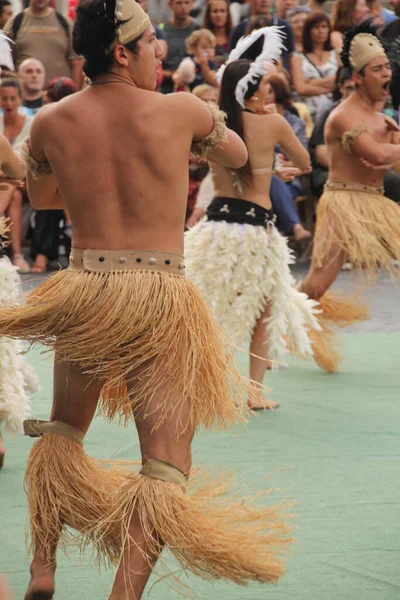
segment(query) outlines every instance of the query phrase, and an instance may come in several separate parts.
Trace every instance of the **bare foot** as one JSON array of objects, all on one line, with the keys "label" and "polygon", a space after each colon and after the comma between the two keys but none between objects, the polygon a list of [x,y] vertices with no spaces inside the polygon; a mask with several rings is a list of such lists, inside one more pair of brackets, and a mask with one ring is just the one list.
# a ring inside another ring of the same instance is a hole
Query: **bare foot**
[{"label": "bare foot", "polygon": [[47,267],[48,261],[46,256],[39,253],[36,257],[34,264],[32,265],[31,272],[33,273],[42,274],[46,272],[47,271]]},{"label": "bare foot", "polygon": [[300,224],[296,224],[293,228],[293,232],[295,241],[298,242],[302,242],[306,240],[308,240],[312,237],[311,233],[307,230]]},{"label": "bare foot", "polygon": [[51,568],[47,566],[44,566],[42,562],[38,562],[33,561],[30,568],[31,578],[24,600],[52,600],[55,590],[55,583],[54,579],[55,573],[55,567]]},{"label": "bare foot", "polygon": [[253,398],[249,398],[247,403],[249,408],[254,411],[269,410],[273,410],[279,407],[279,403],[278,402],[265,399],[260,395]]},{"label": "bare foot", "polygon": [[5,449],[1,433],[0,434],[0,468],[2,468],[4,464],[5,453]]}]

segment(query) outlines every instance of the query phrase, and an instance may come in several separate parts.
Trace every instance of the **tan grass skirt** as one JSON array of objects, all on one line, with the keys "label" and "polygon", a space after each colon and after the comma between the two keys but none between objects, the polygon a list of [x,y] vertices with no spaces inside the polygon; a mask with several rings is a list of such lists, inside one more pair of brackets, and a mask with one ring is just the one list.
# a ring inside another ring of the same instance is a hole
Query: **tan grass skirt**
[{"label": "tan grass skirt", "polygon": [[194,428],[220,426],[237,422],[242,416],[235,402],[243,406],[243,396],[250,384],[241,377],[237,371],[229,343],[194,284],[184,277],[183,258],[178,255],[149,251],[109,251],[72,249],[70,267],[51,276],[30,294],[25,305],[0,307],[0,334],[46,345],[56,351],[57,359],[78,363],[88,377],[104,381],[100,412],[110,419],[130,419],[133,410],[146,412],[156,394],[159,417],[157,425],[167,416],[177,416],[183,405],[190,401],[190,417],[188,425]]},{"label": "tan grass skirt", "polygon": [[313,260],[318,267],[323,267],[332,246],[339,248],[345,252],[353,267],[361,272],[363,269],[369,279],[373,279],[380,270],[384,270],[394,277],[400,277],[400,271],[393,261],[400,261],[400,206],[384,196],[382,189],[351,182],[347,183],[328,181],[325,187],[324,193],[318,202],[316,230],[314,236],[314,247]]}]

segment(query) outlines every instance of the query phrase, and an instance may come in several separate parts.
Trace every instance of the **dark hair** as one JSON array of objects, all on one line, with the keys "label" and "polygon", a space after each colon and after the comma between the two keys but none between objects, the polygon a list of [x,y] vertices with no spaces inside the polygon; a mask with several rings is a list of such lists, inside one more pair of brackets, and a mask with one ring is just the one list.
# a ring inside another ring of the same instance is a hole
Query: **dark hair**
[{"label": "dark hair", "polygon": [[[213,0],[209,0],[207,3],[203,24],[203,28],[210,30],[212,32],[214,32],[214,26],[211,20],[211,16],[210,16]],[[225,26],[225,33],[229,39],[232,28],[232,20],[229,8],[228,0],[214,0],[217,1],[221,1],[225,2],[227,10],[227,22]]]},{"label": "dark hair", "polygon": [[14,78],[7,78],[2,80],[1,79],[0,88],[2,89],[8,87],[10,87],[16,89],[20,97],[22,98],[22,90],[21,85],[18,79]]},{"label": "dark hair", "polygon": [[328,16],[325,12],[319,11],[315,11],[308,16],[304,24],[302,44],[303,44],[303,53],[305,54],[313,52],[313,45],[311,35],[311,29],[321,23],[326,23],[328,26],[328,36],[323,48],[326,52],[332,50],[331,40],[330,42],[331,26],[330,21]]},{"label": "dark hair", "polygon": [[332,93],[332,100],[337,103],[341,98],[341,94],[339,88],[341,86],[347,81],[352,79],[352,74],[351,70],[346,67],[342,66],[338,69],[336,74],[335,81],[335,87]]},{"label": "dark hair", "polygon": [[[92,79],[98,75],[108,72],[113,64],[113,53],[110,48],[116,38],[116,31],[121,23],[116,20],[115,15],[116,0],[81,0],[78,6],[72,35],[73,39],[73,49],[78,55],[82,55],[85,59],[83,69],[87,76]],[[140,37],[127,44],[123,45],[132,53],[137,54],[137,44],[141,37]]]},{"label": "dark hair", "polygon": [[260,15],[256,16],[250,17],[249,22],[247,28],[244,35],[248,35],[253,32],[252,31],[271,26],[271,19],[269,16],[265,15]]},{"label": "dark hair", "polygon": [[333,31],[337,31],[343,34],[353,26],[353,14],[356,8],[357,0],[336,0],[332,8],[332,27]]},{"label": "dark hair", "polygon": [[[236,132],[242,140],[246,143],[244,132],[243,119],[242,114],[243,110],[237,101],[235,96],[235,92],[237,84],[248,72],[253,61],[246,59],[240,59],[227,65],[224,71],[221,84],[218,106],[227,116],[226,126]],[[256,83],[250,83],[244,100],[249,100],[257,90],[260,84],[262,77],[258,76]],[[246,165],[238,171],[243,175],[252,178],[251,167],[249,160]]]},{"label": "dark hair", "polygon": [[0,16],[4,15],[3,14],[4,8],[7,6],[12,6],[11,2],[8,0],[0,0]]},{"label": "dark hair", "polygon": [[57,102],[67,96],[77,92],[77,87],[75,83],[72,79],[65,77],[58,77],[60,78],[55,78],[50,81],[45,88],[47,95],[52,102]]},{"label": "dark hair", "polygon": [[275,94],[275,103],[283,106],[286,110],[292,103],[292,96],[289,84],[280,76],[275,74],[268,77],[268,82],[271,86]]}]

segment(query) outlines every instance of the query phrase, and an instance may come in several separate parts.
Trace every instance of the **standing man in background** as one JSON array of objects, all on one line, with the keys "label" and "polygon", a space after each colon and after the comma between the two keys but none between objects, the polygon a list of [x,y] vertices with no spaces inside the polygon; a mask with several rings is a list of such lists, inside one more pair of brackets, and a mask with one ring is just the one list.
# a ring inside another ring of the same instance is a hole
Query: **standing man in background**
[{"label": "standing man in background", "polygon": [[161,93],[171,93],[174,87],[172,76],[187,53],[185,41],[193,31],[199,28],[190,15],[193,5],[193,0],[170,0],[169,7],[173,13],[172,19],[162,25],[162,30],[164,31],[168,47],[168,53],[163,62],[163,72],[164,78],[161,89]]},{"label": "standing man in background", "polygon": [[8,0],[0,0],[0,29],[3,30],[5,26],[9,19],[11,19],[13,15],[13,10],[11,2]]},{"label": "standing man in background", "polygon": [[13,50],[13,56],[17,68],[25,59],[34,57],[41,61],[45,69],[47,82],[56,77],[64,76],[73,79],[79,90],[82,83],[82,63],[80,57],[75,54],[72,48],[72,31],[71,22],[51,7],[48,0],[31,0],[30,6],[7,22],[4,32],[14,41]]},{"label": "standing man in background", "polygon": [[22,94],[23,106],[31,111],[32,115],[36,114],[43,104],[43,97],[45,78],[45,69],[42,63],[35,58],[30,58],[23,61],[18,68],[18,75],[22,88]]}]

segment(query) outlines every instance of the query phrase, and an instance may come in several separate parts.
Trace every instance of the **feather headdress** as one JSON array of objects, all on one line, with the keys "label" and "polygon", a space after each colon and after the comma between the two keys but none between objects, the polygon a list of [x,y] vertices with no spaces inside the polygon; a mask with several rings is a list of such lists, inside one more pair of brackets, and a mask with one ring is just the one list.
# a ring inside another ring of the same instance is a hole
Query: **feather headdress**
[{"label": "feather headdress", "polygon": [[6,36],[4,32],[0,30],[0,65],[7,67],[10,71],[14,71],[14,65],[10,43],[15,43],[11,39]]},{"label": "feather headdress", "polygon": [[351,29],[344,35],[343,46],[343,50],[341,54],[341,59],[344,66],[357,73],[361,71],[364,66],[371,60],[379,56],[386,57],[385,50],[375,28],[369,20],[368,20]]},{"label": "feather headdress", "polygon": [[283,43],[284,34],[279,26],[272,26],[258,29],[243,37],[238,41],[237,45],[231,52],[225,64],[218,71],[216,75],[218,82],[221,83],[224,71],[227,65],[237,60],[244,59],[253,60],[248,72],[237,84],[235,92],[235,96],[238,103],[244,108],[244,99],[250,84],[255,84],[258,78],[264,76],[268,71],[268,63],[274,61],[278,61],[285,47]]}]

